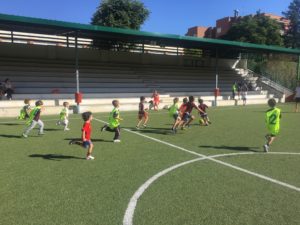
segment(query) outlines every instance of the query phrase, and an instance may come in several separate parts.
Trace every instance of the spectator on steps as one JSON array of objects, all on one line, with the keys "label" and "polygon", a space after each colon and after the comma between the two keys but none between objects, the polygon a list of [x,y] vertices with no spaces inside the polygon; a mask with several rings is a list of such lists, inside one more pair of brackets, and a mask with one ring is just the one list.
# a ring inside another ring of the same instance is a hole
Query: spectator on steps
[{"label": "spectator on steps", "polygon": [[13,87],[10,80],[8,79],[6,79],[4,83],[5,96],[6,96],[8,100],[12,100],[12,95],[14,92]]},{"label": "spectator on steps", "polygon": [[295,98],[294,96],[296,104],[295,107],[295,112],[298,112],[298,106],[300,102],[300,82],[299,80],[295,91]]}]

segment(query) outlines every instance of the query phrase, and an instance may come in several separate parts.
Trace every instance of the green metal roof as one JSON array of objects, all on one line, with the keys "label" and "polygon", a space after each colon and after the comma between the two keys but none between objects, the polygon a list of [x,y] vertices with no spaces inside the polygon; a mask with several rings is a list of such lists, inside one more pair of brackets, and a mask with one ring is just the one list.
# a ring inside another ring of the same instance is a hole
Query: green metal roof
[{"label": "green metal roof", "polygon": [[271,52],[277,53],[300,54],[300,49],[285,48],[276,46],[262,45],[240,42],[231,41],[216,39],[201,38],[169,34],[165,34],[126,29],[107,27],[60,21],[36,18],[27,17],[3,14],[0,14],[0,29],[7,29],[17,31],[53,34],[60,34],[70,32],[80,32],[80,37],[95,38],[117,39],[120,40],[131,40],[137,42],[146,41],[158,41],[156,42],[168,46],[196,48],[200,47],[217,48],[227,48],[250,51]]}]

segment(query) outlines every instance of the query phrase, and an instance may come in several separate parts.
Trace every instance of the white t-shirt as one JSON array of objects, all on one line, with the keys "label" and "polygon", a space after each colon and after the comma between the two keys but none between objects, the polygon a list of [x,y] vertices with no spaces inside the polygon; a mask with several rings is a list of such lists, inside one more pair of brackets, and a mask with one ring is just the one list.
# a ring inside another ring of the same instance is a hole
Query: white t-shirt
[{"label": "white t-shirt", "polygon": [[296,95],[295,96],[296,98],[300,98],[300,87],[299,85],[296,89]]}]

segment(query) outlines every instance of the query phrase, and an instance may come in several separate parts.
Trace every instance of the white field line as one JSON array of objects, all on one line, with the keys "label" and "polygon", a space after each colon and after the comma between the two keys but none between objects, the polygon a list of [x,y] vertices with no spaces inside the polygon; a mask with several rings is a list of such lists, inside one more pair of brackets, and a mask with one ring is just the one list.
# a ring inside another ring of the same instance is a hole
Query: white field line
[{"label": "white field line", "polygon": [[[208,156],[192,151],[164,141],[145,135],[128,129],[123,129],[126,131],[143,137],[160,143],[169,146],[191,154],[206,158],[206,159],[231,168],[257,177],[268,181],[285,187],[295,190],[300,192],[300,188],[283,182],[274,179],[260,174],[256,173],[228,163],[218,160],[212,158]],[[104,123],[106,122],[98,119],[94,120]],[[274,153],[277,154],[291,154],[282,152],[280,153]],[[295,153],[291,153],[295,155],[300,155],[300,152],[299,154]],[[272,152],[268,153],[265,154],[272,154]],[[257,154],[261,154],[263,153],[255,153]],[[255,154],[253,151],[252,154]]]},{"label": "white field line", "polygon": [[219,157],[233,155],[237,155],[252,154],[254,153],[231,153],[233,154],[228,153],[230,154],[213,155],[215,156],[206,157],[202,157],[187,161],[174,165],[156,174],[149,179],[142,185],[141,185],[131,198],[126,210],[123,220],[123,225],[132,225],[133,223],[133,219],[136,206],[139,199],[148,188],[151,185],[157,180],[161,177],[167,174],[172,171],[189,164],[203,160],[207,160],[206,159]]},{"label": "white field line", "polygon": [[[137,203],[139,199],[143,194],[149,187],[151,185],[157,180],[161,177],[167,174],[172,171],[189,164],[200,161],[205,160],[211,160],[213,161],[240,171],[269,181],[286,187],[300,192],[300,188],[285,183],[256,173],[243,169],[216,159],[214,158],[243,155],[248,155],[261,154],[259,153],[249,152],[247,153],[234,153],[222,154],[204,157],[202,157],[187,161],[174,165],[156,174],[149,179],[143,184],[141,185],[131,198],[128,205],[125,213],[123,219],[123,225],[132,225],[133,223],[133,219]],[[300,153],[290,153],[278,152],[274,154],[288,155],[292,154],[296,155],[300,155]]]}]

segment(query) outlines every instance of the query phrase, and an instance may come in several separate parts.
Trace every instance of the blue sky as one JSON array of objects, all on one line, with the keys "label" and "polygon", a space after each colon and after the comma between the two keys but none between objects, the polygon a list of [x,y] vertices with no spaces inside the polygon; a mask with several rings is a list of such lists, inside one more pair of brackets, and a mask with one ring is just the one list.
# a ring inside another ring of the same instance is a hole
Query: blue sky
[{"label": "blue sky", "polygon": [[[216,19],[232,15],[234,9],[239,9],[241,15],[245,15],[254,13],[259,9],[263,12],[268,12],[280,15],[282,11],[286,10],[292,0],[142,0],[151,12],[150,17],[141,30],[154,32],[174,34],[184,35],[189,27],[200,25],[207,26],[214,26]],[[89,23],[92,15],[95,11],[101,0],[0,0],[0,13],[27,16],[51,19],[83,23]]]}]

